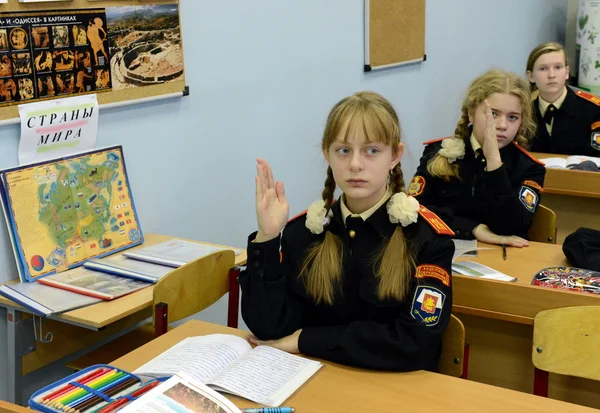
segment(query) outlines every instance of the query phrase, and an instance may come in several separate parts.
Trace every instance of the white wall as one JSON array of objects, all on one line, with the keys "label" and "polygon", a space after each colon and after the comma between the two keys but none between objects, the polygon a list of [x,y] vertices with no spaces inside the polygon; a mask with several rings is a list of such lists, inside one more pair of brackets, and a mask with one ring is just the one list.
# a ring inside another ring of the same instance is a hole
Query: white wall
[{"label": "white wall", "polygon": [[[101,112],[98,146],[123,144],[132,186],[143,230],[223,243],[243,247],[248,233],[254,230],[253,189],[254,159],[260,155],[270,161],[278,178],[285,182],[292,214],[304,209],[319,196],[324,176],[324,166],[319,149],[319,140],[327,113],[337,100],[358,90],[374,90],[388,97],[399,112],[408,149],[403,165],[408,179],[412,176],[422,149],[421,142],[451,133],[457,120],[462,93],[472,78],[493,65],[523,74],[528,53],[538,43],[564,39],[567,5],[563,0],[505,0],[498,2],[475,0],[427,0],[426,63],[363,74],[363,0],[357,0],[230,0],[210,1],[182,1],[187,82],[192,94],[184,99]],[[17,165],[18,127],[0,128],[0,169]],[[16,277],[14,262],[4,225],[0,223],[0,281]],[[225,305],[221,302],[200,316],[210,321],[225,323]],[[0,373],[0,399],[6,395],[5,377]],[[5,343],[0,338],[0,354],[6,354]],[[0,333],[5,334],[4,320],[0,324]]]}]

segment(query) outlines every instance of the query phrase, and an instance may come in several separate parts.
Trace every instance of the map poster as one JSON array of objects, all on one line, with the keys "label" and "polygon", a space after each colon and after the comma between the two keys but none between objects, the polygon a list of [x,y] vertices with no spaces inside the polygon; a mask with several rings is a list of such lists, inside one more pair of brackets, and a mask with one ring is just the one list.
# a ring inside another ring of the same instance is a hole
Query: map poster
[{"label": "map poster", "polygon": [[0,14],[0,107],[49,98],[111,90],[110,63],[105,9],[88,9],[41,12],[10,12]]},{"label": "map poster", "polygon": [[115,146],[39,163],[13,168],[0,172],[3,207],[8,226],[21,281],[33,281],[40,277],[76,267],[91,258],[97,258],[143,243],[143,238],[130,189],[121,146]]},{"label": "map poster", "polygon": [[184,79],[184,68],[178,4],[169,4],[167,5],[149,5],[110,7],[106,8],[106,13],[111,61],[112,86],[113,90],[161,84]]}]

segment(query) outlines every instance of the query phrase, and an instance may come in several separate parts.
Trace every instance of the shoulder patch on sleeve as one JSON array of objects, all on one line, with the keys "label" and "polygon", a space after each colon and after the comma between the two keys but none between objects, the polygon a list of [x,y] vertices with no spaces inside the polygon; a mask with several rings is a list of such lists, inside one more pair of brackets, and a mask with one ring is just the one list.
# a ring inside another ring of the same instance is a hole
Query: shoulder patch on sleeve
[{"label": "shoulder patch on sleeve", "polygon": [[438,138],[431,140],[423,142],[423,145],[427,145],[435,143],[443,140],[449,138],[453,137],[451,136],[445,136],[447,137]]},{"label": "shoulder patch on sleeve", "polygon": [[539,192],[543,192],[544,191],[542,186],[540,186],[537,182],[530,180],[524,180],[522,184],[538,190]]},{"label": "shoulder patch on sleeve", "polygon": [[422,205],[420,205],[418,213],[423,219],[427,221],[437,234],[441,234],[446,235],[455,236],[455,234],[449,226],[440,218],[434,213]]},{"label": "shoulder patch on sleeve", "polygon": [[592,123],[591,128],[592,131],[596,129],[600,128],[600,121],[595,121],[597,122]]},{"label": "shoulder patch on sleeve", "polygon": [[417,286],[415,291],[411,308],[411,316],[415,319],[420,321],[428,327],[434,326],[438,324],[442,313],[444,303],[446,299],[446,295],[440,290],[436,288],[427,286]]},{"label": "shoulder patch on sleeve", "polygon": [[596,150],[600,150],[600,132],[596,131],[592,131],[590,140],[590,144],[592,148]]},{"label": "shoulder patch on sleeve", "polygon": [[522,185],[519,192],[519,199],[521,203],[525,206],[525,208],[532,212],[534,212],[536,208],[539,198],[535,191],[528,187],[524,185]]},{"label": "shoulder patch on sleeve", "polygon": [[305,215],[306,215],[308,210],[305,210],[288,220],[288,224],[300,218]]},{"label": "shoulder patch on sleeve", "polygon": [[425,178],[419,175],[415,175],[408,186],[407,195],[412,196],[417,196],[423,193],[424,190],[426,185],[426,181]]},{"label": "shoulder patch on sleeve", "polygon": [[516,148],[517,148],[529,158],[533,161],[543,166],[545,166],[545,164],[536,158],[532,155],[524,148],[520,145],[514,141],[512,141],[512,142]]},{"label": "shoulder patch on sleeve", "polygon": [[600,106],[600,98],[590,93],[579,90],[578,90],[574,93],[578,96],[598,106]]},{"label": "shoulder patch on sleeve", "polygon": [[417,279],[430,278],[436,279],[442,282],[445,286],[450,286],[451,279],[450,275],[446,270],[441,267],[437,265],[429,264],[424,264],[416,267],[415,276]]}]

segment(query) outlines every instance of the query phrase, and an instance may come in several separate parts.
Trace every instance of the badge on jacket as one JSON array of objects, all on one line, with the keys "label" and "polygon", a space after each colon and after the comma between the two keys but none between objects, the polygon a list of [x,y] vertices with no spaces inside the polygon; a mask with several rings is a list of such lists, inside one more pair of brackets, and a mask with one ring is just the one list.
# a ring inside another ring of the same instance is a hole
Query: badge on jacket
[{"label": "badge on jacket", "polygon": [[534,212],[538,202],[538,196],[535,191],[530,188],[526,186],[521,186],[519,198],[521,202],[529,211]]},{"label": "badge on jacket", "polygon": [[441,316],[443,306],[446,296],[442,291],[436,288],[422,285],[417,287],[415,292],[411,309],[411,315],[414,319],[422,321],[428,327],[434,326],[438,324]]},{"label": "badge on jacket", "polygon": [[415,176],[414,176],[410,184],[409,185],[407,193],[410,196],[417,196],[423,193],[426,183],[425,178],[421,176],[417,175]]},{"label": "badge on jacket", "polygon": [[591,137],[591,147],[596,150],[600,150],[600,132],[592,132]]}]

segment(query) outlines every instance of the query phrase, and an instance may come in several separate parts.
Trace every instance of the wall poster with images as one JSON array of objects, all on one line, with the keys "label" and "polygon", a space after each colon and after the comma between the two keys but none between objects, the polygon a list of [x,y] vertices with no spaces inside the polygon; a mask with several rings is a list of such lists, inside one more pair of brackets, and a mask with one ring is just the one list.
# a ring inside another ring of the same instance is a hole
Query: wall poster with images
[{"label": "wall poster with images", "polygon": [[106,17],[104,9],[48,11],[0,13],[0,107],[50,98],[111,90],[110,63]]},{"label": "wall poster with images", "polygon": [[182,80],[184,76],[183,55],[179,16],[179,9],[177,4],[158,5],[118,6],[106,8],[107,22],[111,60],[112,86],[114,90],[155,85]]},{"label": "wall poster with images", "polygon": [[106,105],[127,105],[168,98],[186,97],[189,93],[185,78],[183,44],[181,26],[181,7],[178,0],[82,0],[22,2],[12,0],[0,8],[0,125],[18,123],[19,116],[18,105],[25,103],[91,93],[96,93],[100,108]]}]

